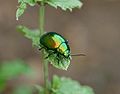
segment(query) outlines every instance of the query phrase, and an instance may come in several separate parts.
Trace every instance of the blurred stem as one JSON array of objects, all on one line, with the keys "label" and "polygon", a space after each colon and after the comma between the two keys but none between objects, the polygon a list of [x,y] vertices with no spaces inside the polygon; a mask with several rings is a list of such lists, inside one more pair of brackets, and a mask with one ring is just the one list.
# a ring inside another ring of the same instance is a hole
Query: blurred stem
[{"label": "blurred stem", "polygon": [[[40,37],[43,33],[44,35],[45,30],[44,32],[44,24],[45,20],[44,22],[45,18],[45,15],[44,17],[45,11],[45,6],[44,2],[41,2],[39,12],[39,23],[40,27],[39,25],[40,33]],[[44,78],[45,90],[45,94],[48,94],[48,87],[49,83],[48,78],[48,63],[44,58],[44,52],[42,49],[42,58],[44,69]]]},{"label": "blurred stem", "polygon": [[44,18],[45,12],[45,7],[44,2],[41,2],[39,12],[39,23],[40,27],[39,25],[40,33],[40,37],[43,33],[44,35],[45,30],[44,32],[44,22],[45,16]]}]

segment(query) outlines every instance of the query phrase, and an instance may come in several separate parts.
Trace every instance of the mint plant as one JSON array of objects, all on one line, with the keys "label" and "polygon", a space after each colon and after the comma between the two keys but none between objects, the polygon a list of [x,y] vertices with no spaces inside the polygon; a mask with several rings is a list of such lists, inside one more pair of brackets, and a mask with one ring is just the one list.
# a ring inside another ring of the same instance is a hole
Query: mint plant
[{"label": "mint plant", "polygon": [[[93,89],[87,86],[83,86],[78,83],[78,82],[73,80],[69,78],[61,77],[61,78],[55,75],[52,80],[53,81],[49,81],[48,76],[48,66],[49,62],[55,67],[59,69],[67,70],[68,67],[70,63],[69,59],[67,59],[63,60],[58,63],[57,62],[55,57],[57,56],[53,54],[49,56],[48,52],[48,51],[45,50],[47,49],[43,49],[42,48],[40,42],[41,37],[45,34],[46,34],[44,27],[45,19],[44,14],[45,16],[45,9],[46,5],[48,5],[57,9],[58,7],[62,9],[64,11],[68,10],[72,11],[72,9],[77,8],[81,8],[82,4],[83,3],[78,0],[18,0],[19,6],[16,12],[16,20],[17,20],[22,16],[26,9],[28,5],[31,6],[36,6],[34,5],[38,4],[40,9],[39,10],[39,29],[36,29],[32,30],[26,27],[21,25],[19,26],[17,26],[17,30],[23,33],[25,37],[31,40],[32,41],[32,45],[38,48],[43,50],[39,51],[41,52],[42,60],[44,68],[44,87],[38,85],[34,86],[38,89],[39,93],[40,94],[94,94]],[[61,58],[65,58],[63,57],[56,59],[61,61]],[[48,56],[50,57],[46,58],[44,57]],[[59,37],[62,39],[62,38],[60,35]],[[65,63],[67,64],[64,64]]]}]

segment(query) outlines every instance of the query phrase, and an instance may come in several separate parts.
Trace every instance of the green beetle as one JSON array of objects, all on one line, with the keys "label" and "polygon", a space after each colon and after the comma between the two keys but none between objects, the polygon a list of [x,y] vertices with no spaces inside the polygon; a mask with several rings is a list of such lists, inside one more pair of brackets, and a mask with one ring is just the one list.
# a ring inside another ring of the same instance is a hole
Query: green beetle
[{"label": "green beetle", "polygon": [[71,58],[71,56],[86,56],[83,54],[75,54],[71,55],[70,46],[69,48],[68,42],[64,37],[59,34],[55,32],[48,32],[44,34],[40,37],[40,45],[41,49],[39,50],[43,49],[44,49],[44,50],[47,55],[45,58],[49,60],[54,66],[58,68],[67,69],[68,65],[69,66]]},{"label": "green beetle", "polygon": [[64,37],[59,34],[55,32],[50,32],[43,34],[40,39],[40,43],[41,47],[45,49],[49,54],[48,57],[53,54],[57,54],[58,58],[59,58],[60,55],[64,56],[66,58],[70,58],[70,48],[68,44],[68,42]]}]

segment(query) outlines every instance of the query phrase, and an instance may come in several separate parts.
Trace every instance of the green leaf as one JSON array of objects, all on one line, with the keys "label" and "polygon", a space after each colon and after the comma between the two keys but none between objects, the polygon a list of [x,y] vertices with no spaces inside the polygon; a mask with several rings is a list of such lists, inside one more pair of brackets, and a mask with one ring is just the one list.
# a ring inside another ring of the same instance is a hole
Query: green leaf
[{"label": "green leaf", "polygon": [[34,6],[36,4],[35,0],[18,0],[18,4],[19,2],[20,4],[16,12],[16,20],[18,20],[18,19],[24,12],[27,7],[27,4],[31,6]]},{"label": "green leaf", "polygon": [[1,92],[6,88],[7,80],[9,80],[13,78],[17,77],[22,74],[29,76],[33,75],[33,70],[26,64],[25,64],[23,60],[17,59],[12,61],[7,61],[0,63],[0,92]]},{"label": "green leaf", "polygon": [[23,1],[31,6],[34,6],[36,2],[34,1],[36,0],[23,0]]},{"label": "green leaf", "polygon": [[16,60],[10,61],[1,62],[0,65],[0,93],[5,90],[6,86],[8,80],[15,78],[21,75],[22,74],[26,75],[31,77],[31,74],[33,77],[33,73],[34,71],[26,64],[25,63],[23,60],[17,59]]},{"label": "green leaf", "polygon": [[23,2],[30,5],[30,6],[34,6],[36,2],[36,0],[18,0],[18,3],[23,3]]},{"label": "green leaf", "polygon": [[16,20],[18,20],[18,19],[24,12],[27,7],[26,3],[22,2],[18,8],[16,12]]},{"label": "green leaf", "polygon": [[69,78],[64,78],[66,77],[59,78],[58,76],[54,76],[51,85],[52,83],[51,92],[52,90],[52,94],[94,94],[93,90],[91,90],[93,89],[87,86],[83,86],[78,83],[78,82],[73,80]]},{"label": "green leaf", "polygon": [[63,10],[67,11],[65,10],[69,9],[71,12],[73,8],[80,8],[82,6],[82,2],[81,2],[78,0],[47,0],[46,3],[47,3],[51,6],[56,8],[59,7]]},{"label": "green leaf", "polygon": [[21,74],[26,73],[30,73],[31,71],[30,67],[26,64],[24,63],[25,62],[19,59],[13,61],[9,61],[3,62],[0,66],[0,80],[3,81],[1,80],[5,81],[18,76]]},{"label": "green leaf", "polygon": [[40,35],[40,34],[39,30],[31,30],[24,26],[19,26],[18,25],[17,30],[23,33],[25,37],[31,40],[32,41],[32,45],[38,47],[39,47],[40,43],[39,45]]}]

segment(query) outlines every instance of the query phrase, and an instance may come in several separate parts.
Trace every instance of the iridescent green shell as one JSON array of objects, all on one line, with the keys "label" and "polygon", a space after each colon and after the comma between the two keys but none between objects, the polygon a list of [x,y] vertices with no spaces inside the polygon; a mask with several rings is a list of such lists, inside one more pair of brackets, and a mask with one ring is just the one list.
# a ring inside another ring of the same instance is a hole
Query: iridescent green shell
[{"label": "iridescent green shell", "polygon": [[40,38],[40,44],[47,50],[52,50],[57,53],[66,56],[64,57],[69,57],[70,55],[70,48],[67,41],[66,42],[65,38],[62,38],[64,37],[59,34],[54,32],[49,32],[45,34]]}]

